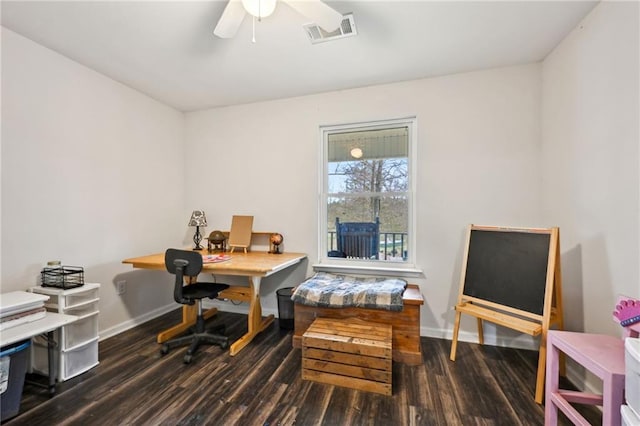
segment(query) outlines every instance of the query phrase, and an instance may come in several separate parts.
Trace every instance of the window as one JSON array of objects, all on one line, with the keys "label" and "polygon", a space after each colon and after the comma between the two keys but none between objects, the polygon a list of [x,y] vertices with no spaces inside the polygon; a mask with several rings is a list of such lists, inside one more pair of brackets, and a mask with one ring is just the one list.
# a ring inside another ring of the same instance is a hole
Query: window
[{"label": "window", "polygon": [[413,266],[415,257],[414,251],[413,220],[414,169],[413,164],[415,145],[415,118],[379,122],[321,127],[322,151],[321,181],[320,250],[322,263],[388,267],[392,265],[402,267]]}]

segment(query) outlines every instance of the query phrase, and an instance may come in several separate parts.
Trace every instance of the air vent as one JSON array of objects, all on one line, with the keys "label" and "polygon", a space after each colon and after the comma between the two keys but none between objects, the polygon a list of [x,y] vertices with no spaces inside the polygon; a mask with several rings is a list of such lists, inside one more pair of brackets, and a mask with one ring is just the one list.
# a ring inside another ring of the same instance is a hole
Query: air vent
[{"label": "air vent", "polygon": [[324,30],[316,24],[313,23],[304,25],[303,26],[312,44],[354,36],[358,34],[357,33],[354,18],[352,12],[343,16],[343,19],[339,28],[331,33]]}]

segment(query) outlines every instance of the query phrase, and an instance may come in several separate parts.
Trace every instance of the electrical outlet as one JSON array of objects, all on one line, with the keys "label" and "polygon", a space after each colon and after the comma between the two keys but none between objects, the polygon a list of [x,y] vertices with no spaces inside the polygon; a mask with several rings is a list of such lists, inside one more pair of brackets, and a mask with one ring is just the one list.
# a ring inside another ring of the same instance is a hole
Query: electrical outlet
[{"label": "electrical outlet", "polygon": [[120,295],[124,294],[126,291],[126,282],[125,280],[121,280],[116,283],[116,286],[117,294]]}]

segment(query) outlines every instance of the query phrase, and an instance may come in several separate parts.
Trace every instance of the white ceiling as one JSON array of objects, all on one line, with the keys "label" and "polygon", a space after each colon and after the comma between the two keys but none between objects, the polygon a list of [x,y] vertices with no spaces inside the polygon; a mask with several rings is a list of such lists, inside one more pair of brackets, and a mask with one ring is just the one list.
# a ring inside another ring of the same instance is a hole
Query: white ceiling
[{"label": "white ceiling", "polygon": [[326,1],[341,13],[354,12],[358,36],[312,45],[301,26],[309,22],[287,5],[279,2],[274,14],[256,25],[256,44],[251,42],[251,18],[247,16],[234,39],[219,39],[212,34],[227,1],[1,1],[1,21],[3,26],[162,102],[184,111],[304,95],[314,93],[540,61],[588,14],[598,1],[441,1]]}]

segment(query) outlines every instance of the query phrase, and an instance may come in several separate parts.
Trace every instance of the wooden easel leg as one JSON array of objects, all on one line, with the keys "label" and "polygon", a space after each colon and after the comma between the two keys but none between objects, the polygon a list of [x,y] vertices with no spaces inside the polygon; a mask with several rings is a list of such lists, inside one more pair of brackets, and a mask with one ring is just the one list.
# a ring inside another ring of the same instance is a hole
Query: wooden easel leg
[{"label": "wooden easel leg", "polygon": [[454,330],[450,355],[450,359],[451,361],[455,361],[457,347],[457,343],[460,323],[461,313],[457,311],[456,310],[456,315],[455,319]]},{"label": "wooden easel leg", "polygon": [[478,334],[479,344],[482,345],[484,344],[483,328],[483,324],[482,319],[478,318],[477,318],[477,324]]}]

